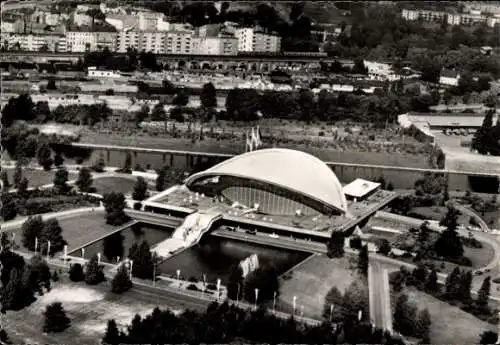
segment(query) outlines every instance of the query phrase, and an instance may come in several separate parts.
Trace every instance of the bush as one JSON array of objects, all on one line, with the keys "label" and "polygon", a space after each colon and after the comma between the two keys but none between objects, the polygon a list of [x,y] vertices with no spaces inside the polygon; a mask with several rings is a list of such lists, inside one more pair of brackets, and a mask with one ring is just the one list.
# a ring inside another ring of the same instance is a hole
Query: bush
[{"label": "bush", "polygon": [[78,263],[74,264],[73,264],[70,266],[69,275],[70,280],[74,282],[79,282],[84,280],[85,278],[82,265]]},{"label": "bush", "polygon": [[190,284],[187,288],[187,290],[198,291],[199,291],[198,287],[196,285],[192,284]]},{"label": "bush", "polygon": [[350,238],[349,242],[349,246],[353,249],[361,249],[362,243],[361,239],[357,236],[355,237]]},{"label": "bush", "polygon": [[215,284],[211,283],[209,283],[208,285],[207,283],[207,287],[206,285],[207,290],[216,290],[217,288]]},{"label": "bush", "polygon": [[197,283],[198,281],[198,279],[192,276],[191,276],[188,281],[190,282]]},{"label": "bush", "polygon": [[134,203],[134,207],[133,205],[134,210],[141,210],[142,206],[142,203],[141,202],[138,202]]},{"label": "bush", "polygon": [[67,317],[65,312],[60,302],[54,302],[46,307],[46,311],[44,313],[44,319],[43,331],[48,333],[55,332],[61,332],[70,326],[71,323],[69,318]]}]

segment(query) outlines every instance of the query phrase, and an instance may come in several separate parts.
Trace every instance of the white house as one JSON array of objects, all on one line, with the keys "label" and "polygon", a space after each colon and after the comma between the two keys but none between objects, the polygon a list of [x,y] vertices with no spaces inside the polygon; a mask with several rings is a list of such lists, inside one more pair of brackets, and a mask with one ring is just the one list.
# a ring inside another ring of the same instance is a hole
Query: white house
[{"label": "white house", "polygon": [[443,85],[454,86],[458,86],[458,82],[460,78],[460,75],[456,71],[443,69],[440,74],[439,83]]}]

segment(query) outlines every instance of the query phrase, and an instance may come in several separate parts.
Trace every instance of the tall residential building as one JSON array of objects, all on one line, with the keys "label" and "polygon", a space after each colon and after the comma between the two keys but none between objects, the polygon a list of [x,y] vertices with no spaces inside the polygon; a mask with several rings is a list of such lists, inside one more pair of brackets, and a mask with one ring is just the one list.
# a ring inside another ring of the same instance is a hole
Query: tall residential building
[{"label": "tall residential building", "polygon": [[402,17],[407,20],[420,20],[432,22],[441,22],[447,18],[447,13],[442,11],[422,10],[416,10],[402,9]]},{"label": "tall residential building", "polygon": [[6,33],[2,35],[3,44],[2,42],[2,46],[7,46],[8,49],[20,49],[24,51],[39,51],[43,49],[47,49],[49,51],[56,51],[59,43],[65,36],[60,35],[48,34],[21,34],[13,33],[8,34]]},{"label": "tall residential building", "polygon": [[238,39],[231,35],[224,34],[220,34],[216,37],[197,37],[193,38],[193,54],[206,55],[237,55],[238,51]]},{"label": "tall residential building", "polygon": [[117,42],[116,32],[95,32],[95,41],[96,47],[94,47],[98,50],[102,50],[106,48],[110,51],[116,51],[116,40]]},{"label": "tall residential building", "polygon": [[91,51],[95,50],[96,46],[96,36],[94,32],[82,31],[66,31],[66,37],[67,51],[72,52],[84,52]]},{"label": "tall residential building", "polygon": [[166,33],[165,49],[165,53],[170,54],[193,54],[193,31],[170,31]]},{"label": "tall residential building", "polygon": [[247,52],[276,52],[280,51],[281,47],[281,38],[277,35],[267,34],[254,28],[239,28],[235,30],[235,35],[238,40],[238,51]]},{"label": "tall residential building", "polygon": [[132,48],[141,51],[152,52],[156,54],[161,54],[165,53],[166,49],[166,41],[167,33],[158,31],[123,31],[116,33],[116,51],[121,52],[126,52],[128,48]]}]

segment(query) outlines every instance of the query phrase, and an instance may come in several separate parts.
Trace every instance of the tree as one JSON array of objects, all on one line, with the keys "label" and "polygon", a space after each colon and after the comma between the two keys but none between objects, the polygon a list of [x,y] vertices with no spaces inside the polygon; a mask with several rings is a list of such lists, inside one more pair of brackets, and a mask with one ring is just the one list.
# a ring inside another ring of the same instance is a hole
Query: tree
[{"label": "tree", "polygon": [[327,244],[327,256],[331,258],[338,258],[343,257],[344,253],[344,245],[345,239],[342,233],[338,231],[332,231],[331,237]]},{"label": "tree", "polygon": [[148,118],[150,110],[147,104],[143,104],[145,105],[142,105],[141,109],[135,113],[135,123],[138,128],[140,124],[141,123]]},{"label": "tree", "polygon": [[64,163],[64,159],[61,153],[57,152],[54,157],[54,164],[56,167],[60,167]]},{"label": "tree", "polygon": [[379,242],[378,249],[378,253],[382,254],[383,255],[389,255],[392,249],[390,243],[387,239],[383,239]]},{"label": "tree", "polygon": [[409,336],[414,336],[415,323],[417,315],[417,308],[414,304],[410,302],[406,294],[400,294],[397,300],[393,316],[394,324],[394,328],[399,331],[402,335]]},{"label": "tree", "polygon": [[46,307],[44,314],[44,320],[43,331],[47,333],[51,333],[62,332],[70,326],[71,322],[67,316],[60,302],[54,302]]},{"label": "tree", "polygon": [[333,315],[331,315],[332,307],[333,305],[333,310],[335,313],[335,309],[342,305],[342,299],[343,297],[341,293],[338,288],[334,286],[329,291],[325,297],[324,305],[323,310],[323,317],[326,319],[330,319],[335,322]]},{"label": "tree", "polygon": [[217,107],[217,103],[216,90],[214,86],[211,82],[210,82],[203,85],[200,97],[201,105],[206,108],[213,108]]},{"label": "tree", "polygon": [[17,216],[18,212],[18,209],[17,204],[14,198],[13,198],[8,194],[4,194],[4,196],[2,196],[2,204],[3,204],[0,210],[0,212],[1,216],[4,221],[8,221],[13,219]]},{"label": "tree", "polygon": [[33,291],[41,292],[43,287],[50,290],[50,282],[51,276],[50,269],[46,261],[42,258],[39,253],[31,258],[30,262],[27,268],[25,269],[29,271],[29,279],[27,288]]},{"label": "tree", "polygon": [[113,225],[117,226],[122,225],[128,221],[129,217],[125,214],[124,210],[126,206],[125,197],[122,193],[111,192],[104,194],[103,198],[103,202],[106,212],[106,220],[107,224]]},{"label": "tree", "polygon": [[148,185],[144,178],[143,178],[139,176],[136,181],[133,192],[132,197],[135,200],[141,201],[143,200],[147,197],[147,193]]},{"label": "tree", "polygon": [[113,279],[111,283],[111,290],[113,293],[120,294],[124,292],[129,290],[132,286],[132,282],[129,277],[128,271],[125,266],[126,265],[121,265],[118,269],[116,274]]},{"label": "tree", "polygon": [[156,190],[160,192],[164,190],[165,188],[165,181],[167,174],[168,166],[166,166],[164,167],[158,171],[156,181]]},{"label": "tree", "polygon": [[428,292],[434,293],[438,292],[440,288],[438,282],[438,278],[436,269],[433,267],[427,279],[425,287]]},{"label": "tree", "polygon": [[422,310],[418,313],[418,315],[416,321],[416,330],[415,335],[420,338],[424,338],[427,339],[429,338],[431,322],[431,317],[429,312],[427,308]]},{"label": "tree", "polygon": [[115,320],[111,319],[113,320],[108,320],[106,331],[106,332],[103,339],[103,344],[110,345],[119,345],[121,342],[121,336],[116,323]]},{"label": "tree", "polygon": [[55,90],[57,89],[56,84],[54,79],[50,79],[49,81],[48,79],[47,86],[47,90]]},{"label": "tree", "polygon": [[86,167],[82,167],[79,172],[78,178],[77,179],[76,184],[81,192],[91,192],[93,180],[90,169]]},{"label": "tree", "polygon": [[130,152],[127,152],[126,155],[123,168],[121,171],[121,172],[129,174],[132,173],[132,156]]},{"label": "tree", "polygon": [[0,179],[2,183],[3,188],[3,192],[7,192],[11,185],[10,184],[8,174],[6,170],[2,170],[0,173]]},{"label": "tree", "polygon": [[369,295],[367,286],[366,281],[356,280],[350,284],[346,290],[342,299],[341,306],[342,312],[344,319],[348,318],[357,319],[360,310],[365,318],[368,314],[369,302]]},{"label": "tree", "polygon": [[476,305],[480,311],[485,312],[489,310],[489,300],[491,285],[491,279],[488,275],[483,281],[483,282],[478,292],[478,295],[476,301]]},{"label": "tree", "polygon": [[255,291],[256,287],[259,290],[258,295],[258,301],[265,302],[273,299],[275,293],[279,296],[279,290],[280,286],[279,281],[279,275],[274,267],[270,266],[264,266],[259,268],[248,274],[249,275],[245,278],[244,291],[244,296],[247,301],[251,303],[255,303]]},{"label": "tree", "polygon": [[55,188],[59,193],[63,194],[68,192],[70,188],[67,184],[69,175],[67,170],[65,167],[61,167],[56,171],[53,182]]},{"label": "tree", "polygon": [[103,271],[103,266],[99,264],[97,255],[94,255],[89,261],[86,266],[85,275],[85,282],[90,285],[96,285],[104,281],[105,277]]},{"label": "tree", "polygon": [[445,296],[449,299],[453,300],[457,298],[459,290],[460,290],[461,276],[461,272],[459,268],[455,267],[453,271],[447,276],[445,284]]},{"label": "tree", "polygon": [[14,172],[13,179],[14,187],[17,188],[18,188],[23,178],[23,175],[22,166],[19,161],[15,163],[16,164]]},{"label": "tree", "polygon": [[76,264],[71,264],[69,272],[69,277],[71,281],[75,282],[79,282],[84,280],[85,278],[85,276],[82,265],[78,263],[74,263]]},{"label": "tree", "polygon": [[495,110],[488,110],[484,119],[482,125],[475,133],[472,140],[471,144],[471,148],[481,154],[486,154],[497,148],[495,147],[499,145],[497,141],[496,144],[492,134],[493,132],[493,117],[495,113]]},{"label": "tree", "polygon": [[440,226],[446,226],[447,229],[441,233],[439,237],[434,246],[436,253],[440,256],[447,258],[458,258],[463,256],[464,251],[461,239],[456,231],[458,224],[458,218],[459,212],[453,206],[449,206],[447,213],[444,218],[440,222]]},{"label": "tree", "polygon": [[420,287],[424,285],[426,281],[427,276],[427,272],[426,268],[424,264],[420,262],[414,270],[412,271],[412,275],[415,280],[416,285]]},{"label": "tree", "polygon": [[53,255],[58,252],[62,250],[67,243],[64,239],[62,235],[62,230],[57,219],[53,218],[45,221],[38,241],[39,241],[40,252],[46,254],[48,249],[48,243],[50,240],[50,254]]},{"label": "tree", "polygon": [[101,152],[98,159],[97,160],[92,167],[92,171],[93,170],[97,172],[104,172],[105,164],[104,156],[102,152]]},{"label": "tree", "polygon": [[24,198],[27,196],[28,188],[28,179],[25,177],[24,176],[19,185],[17,190],[17,194],[22,198]]},{"label": "tree", "polygon": [[233,300],[238,300],[243,296],[244,286],[243,272],[241,266],[236,264],[231,267],[229,274],[228,282],[227,287],[227,293],[229,298]]},{"label": "tree", "polygon": [[158,102],[153,108],[151,114],[151,120],[156,121],[166,121],[167,119],[167,114],[165,110],[164,105],[162,102]]},{"label": "tree", "polygon": [[497,343],[498,339],[498,335],[496,332],[490,331],[484,331],[480,336],[480,344],[483,345],[492,345]]},{"label": "tree", "polygon": [[189,102],[189,98],[187,94],[183,91],[181,89],[175,96],[172,102],[173,104],[173,105],[181,107],[186,106]]},{"label": "tree", "polygon": [[358,260],[357,264],[358,272],[364,276],[368,276],[368,272],[369,258],[368,249],[367,245],[363,245],[360,250],[358,256]]},{"label": "tree", "polygon": [[460,278],[460,288],[458,292],[458,298],[463,302],[467,304],[471,303],[472,301],[471,292],[473,276],[471,271],[466,271],[468,272],[463,273]]},{"label": "tree", "polygon": [[147,241],[143,241],[140,245],[134,244],[129,250],[129,257],[133,262],[133,268],[132,272],[133,276],[143,279],[152,279],[154,271],[154,260],[151,252],[150,247]]},{"label": "tree", "polygon": [[41,233],[44,226],[44,223],[41,216],[32,216],[25,221],[21,227],[22,235],[22,245],[29,250],[34,251],[36,238],[40,238]]}]

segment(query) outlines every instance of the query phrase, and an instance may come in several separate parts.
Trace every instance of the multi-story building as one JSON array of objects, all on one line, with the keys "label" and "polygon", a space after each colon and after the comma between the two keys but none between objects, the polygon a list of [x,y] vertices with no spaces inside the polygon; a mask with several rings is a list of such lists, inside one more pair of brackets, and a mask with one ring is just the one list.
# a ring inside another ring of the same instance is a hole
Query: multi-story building
[{"label": "multi-story building", "polygon": [[96,36],[94,32],[82,31],[66,31],[66,37],[67,51],[72,52],[83,52],[92,51],[96,49]]},{"label": "multi-story building", "polygon": [[461,14],[449,14],[447,18],[447,23],[450,25],[473,25],[483,23],[487,23],[487,17],[478,13],[465,13]]},{"label": "multi-story building", "polygon": [[167,35],[170,33],[158,31],[122,31],[117,33],[116,34],[116,50],[119,52],[126,52],[128,48],[132,48],[141,51],[152,52],[156,54],[162,54],[166,52],[167,40]]},{"label": "multi-story building", "polygon": [[60,41],[62,40],[64,36],[55,34],[19,34],[15,33],[11,34],[4,33],[2,39],[2,45],[8,49],[19,49],[25,51],[40,51],[45,49],[49,51],[56,51]]},{"label": "multi-story building", "polygon": [[267,34],[254,28],[240,28],[235,30],[235,35],[238,40],[238,51],[247,52],[276,52],[280,51],[281,45],[281,40],[280,36]]},{"label": "multi-story building", "polygon": [[193,31],[170,31],[166,33],[165,49],[165,53],[170,54],[193,54]]},{"label": "multi-story building", "polygon": [[4,33],[12,33],[17,32],[18,27],[17,20],[9,19],[3,19],[1,22],[1,32]]},{"label": "multi-story building", "polygon": [[238,39],[231,35],[227,34],[220,34],[216,37],[197,37],[193,38],[193,54],[208,55],[237,55],[238,51]]},{"label": "multi-story building", "polygon": [[139,50],[139,32],[135,31],[121,31],[116,34],[116,51],[119,52],[126,52],[128,48]]},{"label": "multi-story building", "polygon": [[116,40],[117,42],[116,32],[95,32],[95,44],[96,44],[95,48],[98,50],[102,50],[106,48],[110,51],[115,51],[116,49]]},{"label": "multi-story building", "polygon": [[419,10],[403,9],[402,12],[402,17],[407,20],[421,20],[431,22],[441,22],[447,18],[447,13],[442,11],[423,10]]}]

